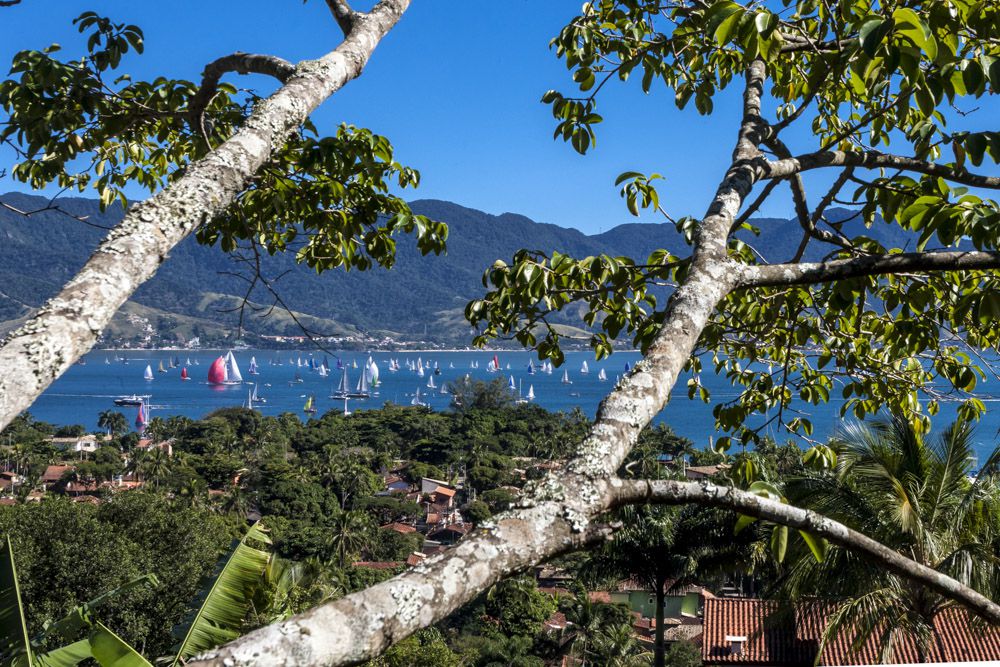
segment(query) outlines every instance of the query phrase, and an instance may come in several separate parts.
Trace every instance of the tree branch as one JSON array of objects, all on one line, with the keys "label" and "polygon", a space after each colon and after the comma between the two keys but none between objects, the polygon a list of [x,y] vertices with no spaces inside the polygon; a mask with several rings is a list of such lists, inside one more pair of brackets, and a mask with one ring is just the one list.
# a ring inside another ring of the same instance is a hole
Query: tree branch
[{"label": "tree branch", "polygon": [[360,15],[359,13],[353,10],[347,0],[326,0],[326,3],[338,25],[346,36],[350,33]]},{"label": "tree branch", "polygon": [[752,266],[745,266],[738,286],[743,288],[752,287],[797,285],[827,282],[852,278],[902,272],[924,272],[986,270],[1000,268],[1000,251],[934,251],[870,256],[813,263],[783,264]]},{"label": "tree branch", "polygon": [[737,284],[738,266],[727,258],[726,243],[730,227],[756,178],[751,162],[758,155],[761,132],[760,100],[765,72],[763,61],[755,61],[748,72],[743,117],[732,162],[697,232],[691,268],[684,283],[676,289],[667,305],[663,327],[645,356],[602,402],[588,435],[565,468],[535,483],[526,495],[521,509],[508,513],[466,537],[458,546],[387,582],[318,608],[283,623],[258,630],[188,665],[239,667],[243,665],[353,664],[373,656],[389,645],[449,614],[497,580],[591,539],[597,529],[591,523],[606,510],[614,476],[644,427],[660,412],[717,303]]},{"label": "tree branch", "polygon": [[258,104],[243,126],[227,141],[204,158],[191,164],[185,175],[154,196],[132,207],[73,279],[28,322],[5,338],[0,349],[0,427],[6,426],[18,414],[28,407],[46,387],[91,347],[121,305],[143,283],[153,275],[172,249],[201,225],[224,212],[257,171],[321,102],[360,74],[380,40],[394,26],[409,5],[409,0],[381,0],[362,23],[334,50],[317,60],[299,63],[294,74],[279,90]]},{"label": "tree branch", "polygon": [[206,66],[202,74],[202,82],[200,88],[190,100],[188,112],[188,123],[194,133],[204,135],[203,116],[205,110],[217,92],[219,81],[226,72],[235,72],[242,75],[253,73],[271,76],[284,83],[295,73],[295,65],[276,56],[237,52],[218,59]]},{"label": "tree branch", "polygon": [[872,169],[883,168],[893,168],[940,177],[955,182],[971,186],[992,189],[1000,189],[1000,177],[970,173],[964,169],[938,164],[915,158],[875,152],[845,151],[822,151],[773,161],[764,161],[760,178],[767,179],[786,178],[794,174],[810,170],[828,167],[844,167],[848,166]]},{"label": "tree branch", "polygon": [[1000,623],[1000,606],[979,593],[944,574],[911,560],[880,543],[840,523],[816,513],[755,495],[735,488],[718,486],[708,483],[681,482],[670,480],[650,480],[646,481],[624,481],[615,492],[614,503],[619,505],[632,503],[695,504],[735,510],[743,514],[805,531],[824,538],[832,543],[861,554],[875,563],[915,583],[921,584],[943,596],[966,607],[992,623]]}]

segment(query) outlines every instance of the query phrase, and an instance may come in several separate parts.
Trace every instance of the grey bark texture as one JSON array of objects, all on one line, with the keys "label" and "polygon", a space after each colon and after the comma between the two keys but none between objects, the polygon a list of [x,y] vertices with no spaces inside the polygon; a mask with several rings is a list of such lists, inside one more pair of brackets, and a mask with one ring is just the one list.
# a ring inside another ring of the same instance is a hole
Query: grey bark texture
[{"label": "grey bark texture", "polygon": [[[91,347],[113,316],[135,290],[155,273],[174,247],[197,228],[225,210],[261,166],[298,126],[327,98],[360,74],[380,40],[396,23],[409,4],[409,0],[382,0],[369,13],[355,15],[351,30],[338,47],[318,60],[300,62],[277,91],[258,105],[242,127],[229,140],[190,167],[181,179],[128,211],[123,221],[112,230],[78,274],[24,325],[10,334],[0,348],[0,427],[7,425],[17,414],[29,407],[45,388]],[[271,64],[276,72],[282,69],[276,60]]]}]

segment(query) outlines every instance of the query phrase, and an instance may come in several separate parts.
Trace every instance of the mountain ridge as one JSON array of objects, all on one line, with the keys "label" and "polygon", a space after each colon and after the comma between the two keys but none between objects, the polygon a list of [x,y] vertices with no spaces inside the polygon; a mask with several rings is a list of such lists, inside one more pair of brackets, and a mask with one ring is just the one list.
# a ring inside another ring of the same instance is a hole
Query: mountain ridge
[{"label": "mountain ridge", "polygon": [[[375,338],[415,339],[442,344],[469,343],[472,330],[460,322],[465,303],[483,293],[482,274],[496,259],[507,259],[522,247],[583,257],[602,253],[629,256],[641,261],[659,247],[681,255],[686,252],[682,239],[671,224],[626,223],[594,236],[549,223],[539,223],[513,211],[495,215],[448,201],[421,198],[410,203],[413,211],[450,224],[447,255],[422,257],[408,236],[397,236],[397,261],[392,270],[377,268],[365,272],[334,270],[319,275],[294,263],[292,255],[266,257],[263,270],[273,277],[291,269],[276,285],[285,304],[321,329],[316,333]],[[57,292],[82,266],[106,232],[51,210],[25,217],[0,207],[0,330],[8,329]],[[223,312],[245,293],[246,282],[227,274],[239,266],[216,248],[204,247],[190,237],[176,247],[154,277],[137,290],[130,301],[143,307],[131,309],[133,319],[158,319],[140,327],[185,340],[197,334],[208,341],[224,336],[238,324],[238,312]],[[761,246],[776,258],[791,256],[802,232],[794,220],[768,219]],[[96,200],[69,197],[59,199],[58,206],[71,215],[86,216],[90,224],[111,227],[123,217],[120,208],[101,213]],[[259,335],[303,335],[289,317],[265,319],[246,312],[246,330]],[[44,208],[49,199],[21,193],[0,194],[0,200],[24,211]],[[120,312],[111,335],[137,343],[135,327],[125,326]],[[264,290],[249,295],[256,305],[267,309],[273,300]],[[210,293],[214,302],[230,304],[215,310],[198,308]]]}]

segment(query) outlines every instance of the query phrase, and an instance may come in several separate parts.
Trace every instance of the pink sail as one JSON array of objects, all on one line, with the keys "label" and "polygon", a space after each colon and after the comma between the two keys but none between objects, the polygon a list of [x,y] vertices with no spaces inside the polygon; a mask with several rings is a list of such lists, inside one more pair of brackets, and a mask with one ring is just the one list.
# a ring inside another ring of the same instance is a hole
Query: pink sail
[{"label": "pink sail", "polygon": [[208,384],[223,384],[226,380],[225,362],[224,357],[220,356],[212,363],[208,373]]},{"label": "pink sail", "polygon": [[140,432],[144,430],[146,424],[146,420],[144,406],[140,403],[137,416],[135,423],[136,429]]}]

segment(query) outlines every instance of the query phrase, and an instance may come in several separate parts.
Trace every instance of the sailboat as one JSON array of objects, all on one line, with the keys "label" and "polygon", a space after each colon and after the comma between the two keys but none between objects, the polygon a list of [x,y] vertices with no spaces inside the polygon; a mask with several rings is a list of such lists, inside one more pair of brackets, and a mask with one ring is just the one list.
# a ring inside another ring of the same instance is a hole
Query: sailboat
[{"label": "sailboat", "polygon": [[182,381],[186,381],[190,380],[190,378],[187,371],[187,367],[183,367],[181,371],[180,377]]},{"label": "sailboat", "polygon": [[561,382],[564,384],[572,384],[572,382],[569,378],[568,371],[568,369],[564,369],[564,373]]},{"label": "sailboat", "polygon": [[105,363],[106,365],[110,365],[111,362],[110,361],[108,357],[105,358]]},{"label": "sailboat", "polygon": [[346,366],[341,368],[342,374],[341,380],[329,398],[336,399],[340,399],[347,398],[350,392],[349,380]]},{"label": "sailboat", "polygon": [[303,380],[300,374],[301,373],[296,372],[294,376],[294,379],[289,382],[290,385],[295,384],[303,383]]},{"label": "sailboat", "polygon": [[248,373],[251,375],[258,375],[259,373],[258,365],[254,356],[252,356],[248,368]]},{"label": "sailboat", "polygon": [[379,376],[379,367],[371,356],[369,356],[365,366],[364,374],[367,377],[368,383],[373,395],[378,396],[378,389],[380,385]]},{"label": "sailboat", "polygon": [[434,389],[438,388],[437,387],[437,386],[434,382],[434,376],[432,375],[428,378],[427,388]]},{"label": "sailboat", "polygon": [[[364,399],[370,398],[370,395],[367,369],[360,374],[359,378],[354,391],[347,394],[347,398]],[[345,378],[346,376],[346,368],[345,370]]]},{"label": "sailboat", "polygon": [[582,364],[581,370],[581,374],[588,374],[589,372],[589,368],[586,360],[584,360]]},{"label": "sailboat", "polygon": [[162,360],[159,363],[158,367],[158,371],[159,373],[163,373],[167,372],[167,370],[164,366]]},{"label": "sailboat", "polygon": [[314,406],[314,396],[310,395],[307,400],[303,408],[303,412],[310,414],[313,414],[317,412],[317,410]]},{"label": "sailboat", "polygon": [[356,359],[352,361],[352,367],[353,369],[357,369],[358,367]]},{"label": "sailboat", "polygon": [[250,410],[254,410],[253,399],[253,390],[248,388],[248,397],[245,403],[244,407]]},{"label": "sailboat", "polygon": [[630,364],[627,362],[626,361],[624,368],[624,372],[627,373],[630,371]]},{"label": "sailboat", "polygon": [[254,383],[252,392],[251,397],[252,395],[252,401],[258,403],[266,403],[267,399],[263,397],[258,397],[258,387],[257,383]]},{"label": "sailboat", "polygon": [[535,395],[533,389],[533,385],[529,385],[529,389],[527,394],[526,397],[527,401],[531,401],[535,400]]},{"label": "sailboat", "polygon": [[500,364],[497,355],[494,355],[490,361],[487,368],[488,372],[496,372],[500,370]]},{"label": "sailboat", "polygon": [[144,431],[147,423],[146,407],[144,403],[140,403],[138,407],[138,411],[137,416],[135,423],[136,430],[141,433]]},{"label": "sailboat", "polygon": [[187,357],[185,362],[185,366],[191,366],[192,364],[190,357]]},{"label": "sailboat", "polygon": [[442,395],[448,395],[449,393],[445,384],[444,382],[440,387],[439,393]]},{"label": "sailboat", "polygon": [[219,356],[213,363],[209,370],[208,377],[208,383],[215,385],[235,385],[242,384],[243,379],[234,355],[232,351],[229,351],[226,356]]},{"label": "sailboat", "polygon": [[151,365],[147,364],[144,374],[144,380],[150,381],[154,379],[153,373]]},{"label": "sailboat", "polygon": [[418,365],[417,368],[417,375],[421,378],[425,376],[424,368],[422,365]]},{"label": "sailboat", "polygon": [[535,374],[535,369],[532,361],[530,359],[529,362],[527,370],[527,374],[531,375]]},{"label": "sailboat", "polygon": [[516,391],[517,389],[514,376],[512,374],[509,378],[508,388],[512,391]]},{"label": "sailboat", "polygon": [[598,380],[601,381],[606,381],[607,379],[606,373],[604,368],[601,368],[598,375]]},{"label": "sailboat", "polygon": [[418,386],[415,394],[409,403],[414,406],[422,406],[426,407],[427,403],[422,400],[420,394],[420,390],[419,386]]},{"label": "sailboat", "polygon": [[318,374],[322,377],[327,377],[329,373],[328,369],[325,365],[321,365],[318,370]]}]

